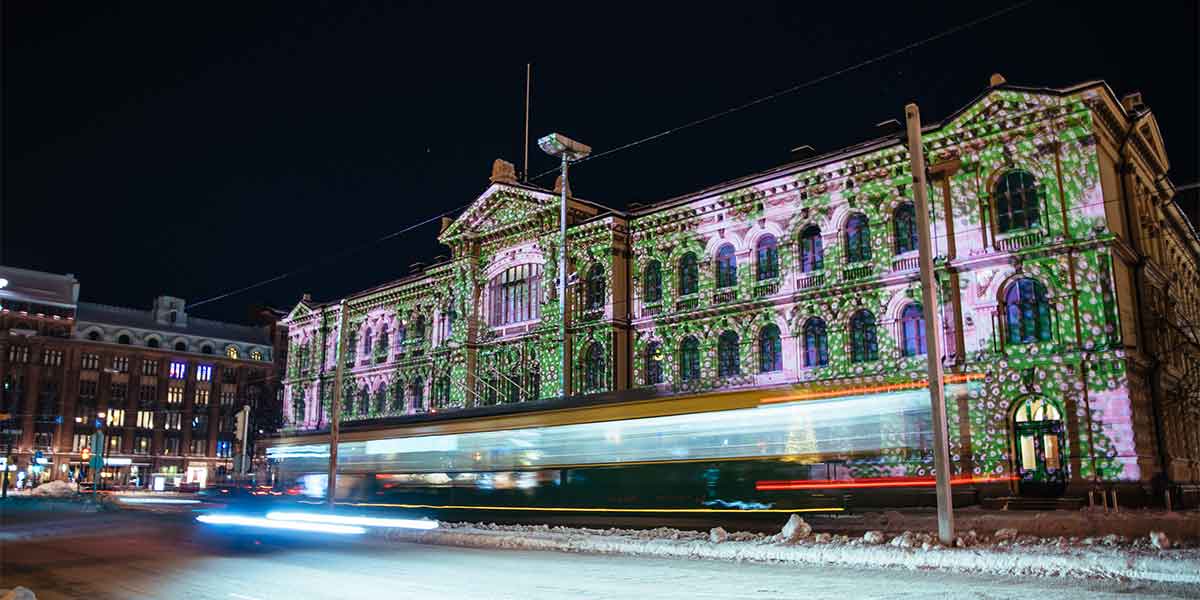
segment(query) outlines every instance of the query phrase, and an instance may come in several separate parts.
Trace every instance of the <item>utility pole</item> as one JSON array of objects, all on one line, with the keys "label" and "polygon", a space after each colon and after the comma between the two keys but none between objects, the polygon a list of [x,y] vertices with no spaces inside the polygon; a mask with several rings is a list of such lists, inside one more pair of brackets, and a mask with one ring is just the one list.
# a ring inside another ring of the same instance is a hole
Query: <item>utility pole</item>
[{"label": "utility pole", "polygon": [[339,305],[338,340],[336,352],[335,387],[331,402],[330,417],[329,471],[327,481],[327,502],[330,509],[335,508],[340,415],[340,409],[342,398],[347,320],[346,316],[348,308],[346,299],[342,299]]},{"label": "utility pole", "polygon": [[913,102],[905,106],[906,123],[918,227],[920,274],[922,292],[923,318],[925,322],[926,353],[934,435],[934,456],[939,540],[945,545],[952,545],[955,537],[950,475],[949,447],[943,380],[942,349],[942,333],[936,307],[938,300],[934,276],[927,186],[927,176],[921,136],[921,123],[918,106]]}]

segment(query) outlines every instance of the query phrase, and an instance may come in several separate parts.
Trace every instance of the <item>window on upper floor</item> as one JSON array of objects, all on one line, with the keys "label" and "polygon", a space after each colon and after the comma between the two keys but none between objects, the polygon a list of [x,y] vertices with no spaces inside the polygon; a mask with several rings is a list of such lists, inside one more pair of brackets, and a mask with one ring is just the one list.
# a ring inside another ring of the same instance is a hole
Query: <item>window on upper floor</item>
[{"label": "window on upper floor", "polygon": [[644,383],[647,385],[653,385],[662,383],[663,379],[662,368],[662,343],[654,340],[645,345],[644,362]]},{"label": "window on upper floor", "polygon": [[594,391],[604,389],[607,378],[605,370],[605,355],[603,346],[598,343],[593,343],[589,346],[585,356],[585,391]]},{"label": "window on upper floor", "polygon": [[207,382],[212,380],[212,375],[213,369],[212,365],[198,365],[195,372],[197,381],[202,381]]},{"label": "window on upper floor", "polygon": [[444,343],[452,338],[454,330],[454,326],[457,316],[453,300],[450,300],[439,312],[439,320],[438,324],[439,334],[439,339]]},{"label": "window on upper floor", "polygon": [[151,337],[146,340],[146,346],[152,348],[160,348],[160,342],[158,338]]},{"label": "window on upper floor", "polygon": [[910,303],[901,311],[900,320],[901,351],[904,356],[914,356],[926,354],[925,321],[921,304]]},{"label": "window on upper floor", "polygon": [[801,234],[799,247],[800,263],[800,270],[805,273],[817,271],[823,269],[823,251],[821,233],[818,227],[814,225],[810,225],[804,229]]},{"label": "window on upper floor", "polygon": [[449,376],[443,375],[435,379],[432,392],[432,400],[437,408],[449,406],[451,393],[451,382]]},{"label": "window on upper floor", "polygon": [[870,229],[867,217],[861,214],[854,214],[847,221],[845,227],[846,263],[869,261],[872,257],[870,243]]},{"label": "window on upper floor", "polygon": [[177,351],[187,351],[188,349],[187,343],[183,341],[175,342],[174,349]]},{"label": "window on upper floor", "polygon": [[875,318],[871,312],[866,310],[860,310],[853,314],[850,320],[850,346],[852,363],[862,363],[877,360],[878,354],[877,336]]},{"label": "window on upper floor", "polygon": [[128,356],[114,356],[112,359],[112,369],[120,373],[127,373],[129,369],[129,361]]},{"label": "window on upper floor", "polygon": [[64,356],[63,351],[54,349],[43,349],[42,356],[43,359],[42,364],[45,366],[62,366],[63,356]]},{"label": "window on upper floor", "polygon": [[102,338],[100,332],[96,331],[92,331],[87,334],[87,339],[94,341],[98,341]]},{"label": "window on upper floor", "polygon": [[699,276],[698,261],[696,255],[691,252],[687,252],[680,258],[678,270],[679,290],[678,295],[683,296],[698,293]]},{"label": "window on upper floor", "polygon": [[895,209],[893,216],[895,247],[895,254],[901,254],[918,250],[918,233],[914,206],[910,203],[904,203]]},{"label": "window on upper floor", "polygon": [[1039,282],[1030,278],[1021,278],[1009,284],[1004,296],[1007,336],[1008,343],[1019,344],[1050,341],[1052,337],[1050,307],[1045,287]]},{"label": "window on upper floor", "polygon": [[118,335],[117,341],[119,344],[128,345],[131,343],[131,339],[129,335],[125,334]]},{"label": "window on upper floor", "polygon": [[530,263],[510,267],[493,277],[488,283],[488,296],[490,304],[488,323],[493,327],[540,318],[541,283],[543,270],[542,265]]},{"label": "window on upper floor", "polygon": [[679,373],[681,382],[689,382],[698,381],[701,373],[700,356],[700,346],[698,341],[695,337],[689,336],[682,341],[680,348]]},{"label": "window on upper floor", "polygon": [[661,301],[662,297],[662,282],[661,265],[658,260],[649,260],[646,265],[643,277],[643,302],[648,303],[656,303]]},{"label": "window on upper floor", "polygon": [[237,359],[240,357],[240,353],[237,347],[232,345],[226,346],[225,353],[226,357],[232,359]]},{"label": "window on upper floor", "polygon": [[586,285],[586,307],[590,310],[596,310],[604,307],[606,300],[606,283],[605,274],[603,266],[599,264],[595,264],[589,270],[587,274]]},{"label": "window on upper floor", "polygon": [[822,367],[829,364],[829,337],[826,331],[826,325],[824,319],[813,317],[804,323],[804,367]]},{"label": "window on upper floor", "polygon": [[168,387],[167,399],[167,403],[173,405],[179,405],[183,403],[184,388],[180,386],[173,386]]},{"label": "window on upper floor", "polygon": [[371,328],[368,326],[363,327],[362,344],[362,354],[365,356],[370,356],[373,350],[373,337]]},{"label": "window on upper floor", "polygon": [[777,239],[773,236],[768,234],[760,237],[756,245],[756,280],[761,281],[777,277],[779,273],[778,248]]},{"label": "window on upper floor", "polygon": [[993,206],[995,207],[997,232],[1002,233],[1034,227],[1039,223],[1040,209],[1040,196],[1038,183],[1030,173],[1019,170],[1005,172],[997,181],[993,189]]},{"label": "window on upper floor", "polygon": [[81,356],[81,368],[84,370],[98,370],[100,359],[98,354],[90,353],[83,353]]},{"label": "window on upper floor", "polygon": [[759,373],[782,371],[782,346],[779,328],[773,324],[769,324],[760,329],[758,342],[759,350]]},{"label": "window on upper floor", "polygon": [[251,360],[260,361],[264,360],[264,356],[262,352],[258,350],[252,350],[250,354]]},{"label": "window on upper floor", "polygon": [[734,247],[730,244],[725,244],[718,249],[716,256],[716,288],[723,288],[735,286],[737,282],[737,267]]},{"label": "window on upper floor", "polygon": [[148,376],[155,376],[158,374],[159,366],[159,362],[154,359],[143,359],[142,366],[142,374]]},{"label": "window on upper floor", "polygon": [[170,364],[169,378],[174,379],[181,380],[186,378],[187,366],[186,362],[176,361],[172,361]]},{"label": "window on upper floor", "polygon": [[739,337],[735,332],[727,330],[720,334],[718,341],[718,375],[721,377],[727,377],[740,375]]},{"label": "window on upper floor", "polygon": [[415,411],[419,412],[423,412],[426,410],[424,404],[424,381],[422,377],[417,376],[410,382],[410,391],[412,399],[412,403]]}]

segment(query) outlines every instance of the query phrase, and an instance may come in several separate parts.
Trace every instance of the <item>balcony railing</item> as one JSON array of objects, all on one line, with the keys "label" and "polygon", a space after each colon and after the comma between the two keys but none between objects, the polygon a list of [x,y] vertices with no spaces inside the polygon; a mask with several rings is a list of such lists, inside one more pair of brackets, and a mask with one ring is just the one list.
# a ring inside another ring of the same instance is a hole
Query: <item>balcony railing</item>
[{"label": "balcony railing", "polygon": [[676,302],[676,311],[693,310],[698,307],[698,296],[692,294],[692,296],[681,298]]},{"label": "balcony railing", "polygon": [[919,269],[919,256],[910,256],[906,257],[897,257],[892,260],[892,271],[895,272],[911,271]]},{"label": "balcony railing", "polygon": [[825,274],[819,270],[815,272],[807,273],[798,278],[796,282],[796,289],[800,291],[819,288],[825,285]]},{"label": "balcony railing", "polygon": [[843,281],[853,281],[863,279],[867,277],[871,274],[871,267],[869,264],[859,265],[860,266],[847,267],[843,272]]},{"label": "balcony railing", "polygon": [[1029,247],[1036,246],[1041,244],[1044,236],[1041,231],[1031,231],[1026,233],[1011,235],[1007,237],[1001,238],[996,241],[996,247],[999,251],[1010,252]]},{"label": "balcony railing", "polygon": [[642,311],[643,315],[655,315],[660,313],[662,309],[661,302],[657,302],[653,303],[644,304]]},{"label": "balcony railing", "polygon": [[775,295],[780,290],[780,280],[777,278],[758,282],[753,289],[753,294],[755,298],[761,298]]},{"label": "balcony railing", "polygon": [[727,303],[735,301],[737,298],[737,292],[736,288],[732,288],[716,291],[713,296],[712,301],[714,305]]}]

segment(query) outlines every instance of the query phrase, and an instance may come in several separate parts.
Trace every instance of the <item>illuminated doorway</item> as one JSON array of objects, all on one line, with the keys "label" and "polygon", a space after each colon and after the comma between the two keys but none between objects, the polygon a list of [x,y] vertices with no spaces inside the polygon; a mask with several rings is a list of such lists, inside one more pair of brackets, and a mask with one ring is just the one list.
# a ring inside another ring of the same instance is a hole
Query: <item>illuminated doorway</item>
[{"label": "illuminated doorway", "polygon": [[1044,399],[1032,397],[1026,399],[1018,405],[1013,416],[1015,451],[1014,456],[1019,489],[1022,495],[1039,496],[1060,496],[1065,490],[1067,479],[1067,465],[1064,454],[1065,428],[1059,409]]}]

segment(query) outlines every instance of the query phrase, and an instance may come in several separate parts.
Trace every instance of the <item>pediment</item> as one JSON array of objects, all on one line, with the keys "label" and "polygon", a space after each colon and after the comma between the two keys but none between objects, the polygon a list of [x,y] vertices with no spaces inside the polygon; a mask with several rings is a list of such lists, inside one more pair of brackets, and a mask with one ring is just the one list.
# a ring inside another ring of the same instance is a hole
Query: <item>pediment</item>
[{"label": "pediment", "polygon": [[547,211],[556,210],[559,199],[553,194],[500,183],[491,186],[470,205],[463,213],[441,232],[438,238],[442,243],[449,244],[452,240],[465,236],[473,237],[486,234],[525,222],[534,222]]},{"label": "pediment", "polygon": [[312,314],[314,311],[306,302],[302,300],[287,314],[284,320],[291,322],[302,318]]}]

